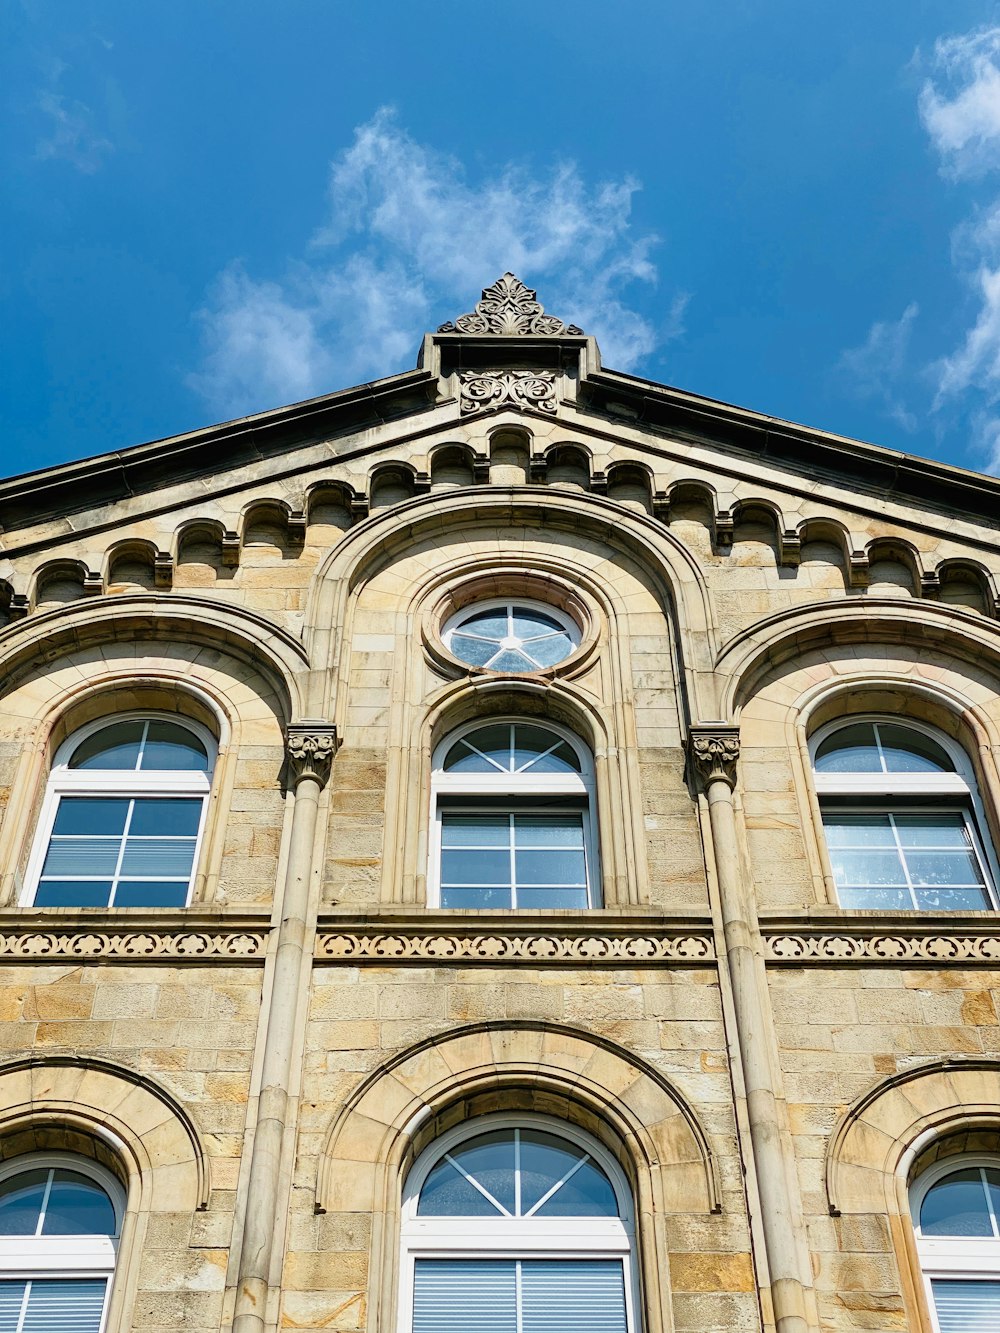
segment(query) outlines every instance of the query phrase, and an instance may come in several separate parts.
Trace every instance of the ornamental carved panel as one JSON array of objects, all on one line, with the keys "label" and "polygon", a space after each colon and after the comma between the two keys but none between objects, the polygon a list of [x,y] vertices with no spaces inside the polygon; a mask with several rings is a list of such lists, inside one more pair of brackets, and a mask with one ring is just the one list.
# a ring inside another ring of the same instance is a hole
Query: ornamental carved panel
[{"label": "ornamental carved panel", "polygon": [[516,370],[512,371],[478,372],[468,371],[460,373],[460,398],[462,415],[470,415],[509,406],[532,409],[551,414],[556,412],[556,392],[555,373],[547,370],[530,371]]}]

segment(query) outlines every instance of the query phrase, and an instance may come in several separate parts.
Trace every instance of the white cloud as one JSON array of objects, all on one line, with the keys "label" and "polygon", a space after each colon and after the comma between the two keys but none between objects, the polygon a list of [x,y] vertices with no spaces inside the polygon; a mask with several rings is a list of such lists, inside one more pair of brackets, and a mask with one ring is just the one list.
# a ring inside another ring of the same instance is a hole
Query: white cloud
[{"label": "white cloud", "polygon": [[967,333],[963,345],[952,354],[938,362],[938,402],[973,387],[996,391],[1000,389],[1000,269],[983,268],[978,272],[977,279],[980,296],[980,309],[975,324]]},{"label": "white cloud", "polygon": [[100,168],[106,155],[114,150],[114,144],[96,127],[94,111],[83,102],[69,97],[58,91],[58,85],[67,67],[62,61],[51,61],[47,86],[39,93],[37,107],[49,119],[49,132],[36,145],[35,156],[41,160],[54,159],[67,161],[83,174],[92,174]]},{"label": "white cloud", "polygon": [[908,431],[914,431],[918,425],[917,417],[903,402],[899,390],[907,369],[907,359],[913,324],[919,313],[917,303],[910,303],[897,321],[876,321],[871,327],[866,341],[858,347],[846,350],[840,358],[839,369],[858,397],[879,401],[891,418]]},{"label": "white cloud", "polygon": [[924,83],[919,100],[920,113],[924,125],[942,159],[943,171],[956,176],[977,175],[1000,166],[1000,27],[986,27],[967,34],[941,39],[935,44],[933,66],[938,83],[930,78]]},{"label": "white cloud", "polygon": [[414,141],[384,108],[356,131],[353,144],[332,163],[327,215],[302,258],[278,281],[255,281],[237,264],[222,275],[199,316],[205,345],[202,368],[190,381],[218,412],[248,411],[397,370],[413,362],[419,338],[437,312],[443,319],[470,310],[481,288],[510,268],[539,291],[547,309],[597,335],[607,364],[629,370],[666,338],[679,335],[686,297],[676,297],[658,329],[629,305],[630,284],[655,284],[658,273],[649,256],[656,238],[631,236],[630,210],[637,183],[631,180],[589,186],[573,165],[561,165],[545,176],[508,164],[480,182],[469,183],[461,163]]}]

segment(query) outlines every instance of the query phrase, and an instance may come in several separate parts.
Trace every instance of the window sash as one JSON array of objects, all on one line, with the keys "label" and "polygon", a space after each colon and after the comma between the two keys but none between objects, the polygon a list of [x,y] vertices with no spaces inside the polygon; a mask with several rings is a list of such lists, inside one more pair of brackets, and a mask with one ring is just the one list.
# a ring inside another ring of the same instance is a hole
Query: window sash
[{"label": "window sash", "polygon": [[109,1277],[31,1277],[0,1278],[0,1333],[102,1333],[110,1281]]},{"label": "window sash", "polygon": [[995,1333],[1000,1326],[1000,1278],[995,1275],[991,1277],[975,1277],[955,1276],[929,1278],[931,1301],[939,1333]]},{"label": "window sash", "polygon": [[417,1258],[414,1266],[411,1333],[465,1333],[472,1327],[479,1333],[627,1333],[629,1325],[625,1260],[566,1257],[543,1258]]}]

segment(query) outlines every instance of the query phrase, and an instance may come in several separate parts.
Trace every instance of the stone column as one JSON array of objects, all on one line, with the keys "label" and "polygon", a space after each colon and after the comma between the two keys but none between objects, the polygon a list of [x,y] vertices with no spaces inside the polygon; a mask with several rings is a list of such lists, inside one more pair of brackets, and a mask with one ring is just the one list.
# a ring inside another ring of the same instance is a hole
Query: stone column
[{"label": "stone column", "polygon": [[800,1239],[804,1222],[795,1192],[793,1151],[782,1127],[775,1090],[774,1032],[753,889],[742,863],[733,796],[740,748],[738,727],[722,723],[701,723],[689,729],[689,753],[708,805],[724,937],[758,1193],[777,1333],[809,1333],[815,1326],[808,1313],[814,1304],[806,1296],[812,1277],[802,1271]]},{"label": "stone column", "polygon": [[261,1083],[247,1191],[247,1203],[241,1249],[233,1333],[264,1333],[279,1197],[282,1150],[287,1120],[295,1027],[302,1010],[305,947],[314,927],[309,903],[319,799],[336,749],[336,729],[328,723],[308,719],[287,728],[286,750],[294,801],[262,1062]]}]

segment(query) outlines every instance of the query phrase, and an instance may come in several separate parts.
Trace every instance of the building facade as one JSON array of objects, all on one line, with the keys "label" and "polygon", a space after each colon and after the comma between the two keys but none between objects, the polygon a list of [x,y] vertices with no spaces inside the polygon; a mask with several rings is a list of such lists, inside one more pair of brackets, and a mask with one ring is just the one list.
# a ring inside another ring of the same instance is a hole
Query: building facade
[{"label": "building facade", "polygon": [[417,370],[218,427],[0,483],[0,803],[0,1331],[476,1333],[980,1333],[1000,1329],[1000,771],[999,482],[605,371],[594,340],[550,314],[508,273],[464,316],[424,339]]}]

